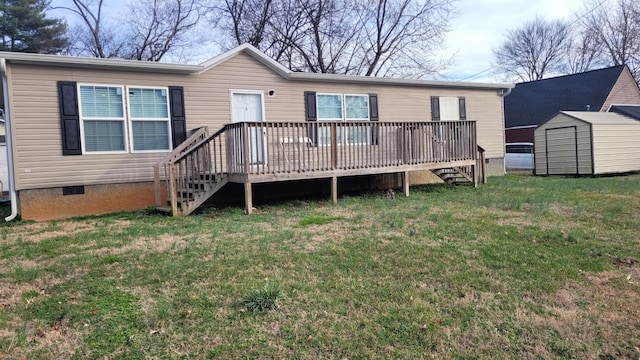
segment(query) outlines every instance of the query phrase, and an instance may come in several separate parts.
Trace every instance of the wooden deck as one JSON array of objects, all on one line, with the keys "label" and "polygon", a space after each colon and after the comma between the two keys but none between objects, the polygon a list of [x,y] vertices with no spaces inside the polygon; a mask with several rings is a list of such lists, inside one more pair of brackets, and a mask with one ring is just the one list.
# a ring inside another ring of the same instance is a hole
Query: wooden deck
[{"label": "wooden deck", "polygon": [[161,206],[163,182],[173,215],[184,215],[191,212],[228,182],[244,183],[247,212],[251,213],[251,183],[323,178],[332,179],[332,199],[337,200],[337,177],[390,173],[401,173],[405,175],[405,193],[408,193],[408,172],[421,170],[452,169],[471,181],[474,185],[478,183],[479,158],[475,121],[442,121],[438,122],[308,122],[290,123],[274,122],[229,124],[211,135],[206,129],[199,129],[155,167],[157,205]]}]

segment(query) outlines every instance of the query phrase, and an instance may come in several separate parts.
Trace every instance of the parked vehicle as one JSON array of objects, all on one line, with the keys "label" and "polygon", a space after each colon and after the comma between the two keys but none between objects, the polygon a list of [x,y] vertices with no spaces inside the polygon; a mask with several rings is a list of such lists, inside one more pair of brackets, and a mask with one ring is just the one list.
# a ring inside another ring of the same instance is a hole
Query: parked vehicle
[{"label": "parked vehicle", "polygon": [[534,170],[534,150],[533,143],[525,142],[519,142],[517,143],[507,143],[506,146],[505,162],[505,166],[507,170]]}]

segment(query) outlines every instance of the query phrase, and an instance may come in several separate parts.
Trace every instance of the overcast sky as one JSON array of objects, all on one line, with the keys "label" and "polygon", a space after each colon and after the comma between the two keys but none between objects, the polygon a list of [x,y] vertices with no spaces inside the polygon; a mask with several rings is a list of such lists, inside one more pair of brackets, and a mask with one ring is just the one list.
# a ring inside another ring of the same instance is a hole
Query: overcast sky
[{"label": "overcast sky", "polygon": [[[519,27],[525,22],[534,19],[537,15],[548,19],[572,19],[575,12],[582,8],[582,0],[459,0],[456,4],[458,14],[451,22],[451,31],[447,37],[446,49],[441,55],[446,58],[453,57],[453,64],[443,75],[452,80],[477,81],[491,81],[502,80],[487,70],[491,68],[492,55],[492,49],[499,46],[508,30]],[[105,1],[108,13],[117,13],[123,5],[124,0],[109,0]],[[55,11],[50,14],[56,17],[67,17],[70,24],[76,20],[67,12]],[[63,6],[70,0],[52,0],[52,6]],[[216,55],[216,53],[200,55],[197,60],[203,61]],[[202,52],[218,52],[214,49],[206,48]]]},{"label": "overcast sky", "polygon": [[504,39],[507,32],[520,26],[525,22],[532,20],[538,15],[548,20],[553,19],[573,19],[575,12],[582,8],[582,0],[460,0],[457,4],[457,8],[460,14],[451,22],[452,31],[447,36],[447,50],[443,52],[444,57],[454,57],[454,63],[444,75],[454,80],[476,81],[481,80],[499,80],[489,72],[474,76],[486,70],[490,69],[493,56],[492,49],[498,47]]}]

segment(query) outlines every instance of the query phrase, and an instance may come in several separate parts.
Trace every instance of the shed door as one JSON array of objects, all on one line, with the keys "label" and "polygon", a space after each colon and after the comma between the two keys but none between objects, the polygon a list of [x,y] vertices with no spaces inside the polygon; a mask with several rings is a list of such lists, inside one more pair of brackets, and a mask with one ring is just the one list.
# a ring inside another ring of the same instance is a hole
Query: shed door
[{"label": "shed door", "polygon": [[545,129],[546,155],[547,175],[579,175],[578,164],[577,137],[577,129],[574,125],[569,127]]}]

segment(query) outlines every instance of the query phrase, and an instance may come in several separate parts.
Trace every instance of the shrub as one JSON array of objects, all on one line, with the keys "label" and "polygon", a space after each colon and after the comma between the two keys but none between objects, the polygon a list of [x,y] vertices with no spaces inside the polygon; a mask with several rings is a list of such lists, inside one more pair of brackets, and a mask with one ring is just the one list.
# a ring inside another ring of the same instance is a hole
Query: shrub
[{"label": "shrub", "polygon": [[279,281],[276,280],[269,282],[259,289],[254,289],[242,299],[241,303],[248,311],[255,312],[265,312],[274,308],[277,307],[278,303],[282,298],[282,294]]}]

